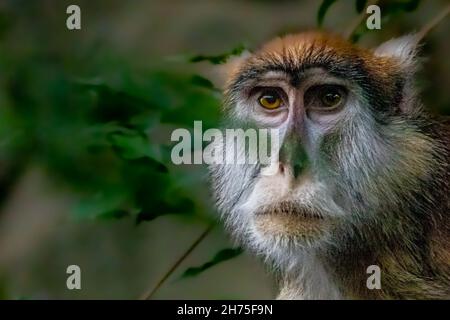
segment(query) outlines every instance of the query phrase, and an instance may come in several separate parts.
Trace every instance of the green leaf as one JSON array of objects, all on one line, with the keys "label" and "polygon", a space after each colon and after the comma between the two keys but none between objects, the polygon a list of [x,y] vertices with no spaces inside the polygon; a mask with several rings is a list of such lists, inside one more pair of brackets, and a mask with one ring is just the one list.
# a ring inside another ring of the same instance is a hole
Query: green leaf
[{"label": "green leaf", "polygon": [[366,27],[361,24],[354,31],[350,37],[350,41],[353,43],[357,43],[363,35],[369,31]]},{"label": "green leaf", "polygon": [[208,269],[220,263],[231,259],[238,256],[243,252],[242,248],[228,248],[220,251],[209,261],[200,266],[188,268],[181,276],[180,278],[184,278],[193,277],[198,275]]},{"label": "green leaf", "polygon": [[139,224],[144,221],[151,221],[160,216],[170,214],[190,214],[194,213],[195,206],[192,200],[187,198],[180,199],[162,200],[156,201],[152,201],[149,205],[145,205],[142,209],[138,214],[136,218],[136,224]]},{"label": "green leaf", "polygon": [[126,210],[122,209],[116,209],[109,211],[99,214],[98,217],[100,219],[104,219],[108,220],[113,219],[120,219],[126,217],[130,215],[130,212]]},{"label": "green leaf", "polygon": [[319,8],[317,16],[317,20],[318,26],[322,26],[325,16],[328,10],[331,6],[333,4],[338,0],[323,0],[323,1],[320,7]]},{"label": "green leaf", "polygon": [[239,55],[245,50],[245,46],[244,45],[240,45],[229,52],[227,53],[216,55],[198,55],[192,56],[187,60],[190,62],[194,63],[198,62],[207,61],[213,64],[221,64],[226,62],[231,56],[235,56]]},{"label": "green leaf", "polygon": [[364,9],[366,5],[367,1],[368,0],[356,0],[355,6],[356,4],[356,9],[357,13],[361,13]]},{"label": "green leaf", "polygon": [[110,187],[110,190],[103,190],[96,194],[80,200],[76,205],[74,209],[75,216],[80,219],[109,219],[113,218],[118,219],[129,215],[128,210],[119,208],[124,207],[128,196],[127,191],[120,187]]},{"label": "green leaf", "polygon": [[147,155],[150,143],[149,142],[145,135],[135,132],[131,132],[126,134],[122,133],[114,133],[109,136],[110,138],[111,144],[116,152],[122,157],[126,159],[135,159],[143,157]]},{"label": "green leaf", "polygon": [[410,0],[408,1],[398,1],[398,7],[407,12],[409,12],[413,11],[417,9],[420,3],[420,0]]},{"label": "green leaf", "polygon": [[391,1],[384,3],[381,4],[381,11],[382,15],[389,18],[396,15],[406,12],[411,12],[417,9],[420,3],[420,0],[394,0],[396,1]]},{"label": "green leaf", "polygon": [[168,173],[169,171],[168,167],[164,164],[150,157],[142,157],[140,158],[139,158],[127,160],[127,164],[131,166],[140,167],[146,168],[149,171],[154,171],[160,173]]},{"label": "green leaf", "polygon": [[130,165],[140,165],[144,166],[147,165],[149,169],[152,168],[159,172],[168,172],[168,168],[163,163],[161,146],[151,144],[144,133],[129,130],[127,133],[113,133],[109,135],[111,145],[115,152],[122,158],[129,161]]},{"label": "green leaf", "polygon": [[192,84],[208,89],[215,91],[219,91],[210,80],[201,76],[197,75],[193,75],[191,79]]}]

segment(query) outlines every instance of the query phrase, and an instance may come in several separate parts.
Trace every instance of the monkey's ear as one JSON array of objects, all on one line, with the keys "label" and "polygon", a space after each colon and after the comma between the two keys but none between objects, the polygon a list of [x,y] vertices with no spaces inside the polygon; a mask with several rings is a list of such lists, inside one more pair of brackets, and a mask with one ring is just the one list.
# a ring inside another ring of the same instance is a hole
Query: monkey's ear
[{"label": "monkey's ear", "polygon": [[410,102],[415,100],[416,92],[414,88],[414,77],[411,77],[417,69],[418,65],[416,56],[417,54],[419,40],[418,36],[414,34],[403,36],[398,38],[392,39],[382,44],[374,51],[375,55],[383,57],[388,57],[397,60],[404,73],[404,79],[402,91],[403,93],[403,98],[399,105],[400,110],[406,113],[410,113],[420,105]]},{"label": "monkey's ear", "polygon": [[225,63],[215,66],[214,74],[215,82],[217,82],[216,86],[219,88],[224,89],[226,84],[227,80],[234,75],[237,70],[239,70],[240,66],[251,56],[251,51],[245,50],[239,55],[230,57]]},{"label": "monkey's ear", "polygon": [[416,64],[416,56],[418,48],[418,39],[417,35],[413,34],[409,34],[401,37],[392,39],[383,43],[375,49],[374,53],[378,56],[389,57],[396,59],[400,62],[403,67],[408,68],[412,68],[414,72]]}]

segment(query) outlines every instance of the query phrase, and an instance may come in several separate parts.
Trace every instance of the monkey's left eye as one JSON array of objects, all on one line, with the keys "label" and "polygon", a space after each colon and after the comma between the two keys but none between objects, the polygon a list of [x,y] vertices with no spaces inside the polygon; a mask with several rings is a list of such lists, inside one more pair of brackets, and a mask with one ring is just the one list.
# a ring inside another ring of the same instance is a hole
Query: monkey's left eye
[{"label": "monkey's left eye", "polygon": [[321,96],[321,100],[325,106],[333,107],[339,104],[342,98],[342,96],[336,91],[328,91],[330,92],[326,92]]},{"label": "monkey's left eye", "polygon": [[322,85],[314,86],[308,89],[305,94],[304,99],[305,106],[309,109],[320,111],[333,111],[339,108],[344,102],[347,92],[345,88],[341,86],[337,85],[326,84]]}]

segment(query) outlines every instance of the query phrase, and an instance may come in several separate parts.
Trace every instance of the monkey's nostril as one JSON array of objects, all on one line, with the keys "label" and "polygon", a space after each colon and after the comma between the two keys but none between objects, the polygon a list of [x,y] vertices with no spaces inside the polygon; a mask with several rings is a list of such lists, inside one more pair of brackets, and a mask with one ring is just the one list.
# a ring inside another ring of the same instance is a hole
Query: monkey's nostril
[{"label": "monkey's nostril", "polygon": [[279,169],[280,173],[282,173],[283,175],[284,171],[284,167],[282,163],[279,164]]},{"label": "monkey's nostril", "polygon": [[299,164],[295,164],[293,168],[294,174],[294,178],[297,178],[300,174],[302,170],[302,166]]}]

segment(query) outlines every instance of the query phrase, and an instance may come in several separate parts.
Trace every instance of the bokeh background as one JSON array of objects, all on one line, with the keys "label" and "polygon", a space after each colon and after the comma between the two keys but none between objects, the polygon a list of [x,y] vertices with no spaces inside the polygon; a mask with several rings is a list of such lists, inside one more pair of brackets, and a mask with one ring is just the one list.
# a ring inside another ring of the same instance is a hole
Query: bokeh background
[{"label": "bokeh background", "polygon": [[[174,166],[170,161],[170,132],[176,128],[192,128],[194,120],[202,120],[204,128],[217,126],[220,114],[220,80],[215,63],[223,61],[229,52],[255,48],[264,41],[278,35],[317,27],[317,14],[323,1],[215,0],[141,0],[129,1],[1,0],[0,5],[0,299],[135,299],[144,297],[209,226],[215,226],[152,297],[160,299],[258,299],[273,298],[276,291],[273,281],[257,260],[241,252],[224,233],[211,204],[205,166]],[[417,80],[427,107],[435,113],[450,114],[450,59],[450,24],[447,18],[426,36],[421,52],[423,67]],[[354,38],[362,45],[372,47],[393,37],[419,30],[449,4],[446,0],[416,1],[380,1],[383,17],[382,30],[367,32],[359,28]],[[366,1],[337,0],[332,3],[324,17],[323,28],[336,32],[344,32],[358,16],[357,7]],[[71,31],[66,28],[66,7],[71,4],[80,5],[82,29]],[[66,268],[72,264],[80,265],[82,275],[82,290],[68,290]]]}]

